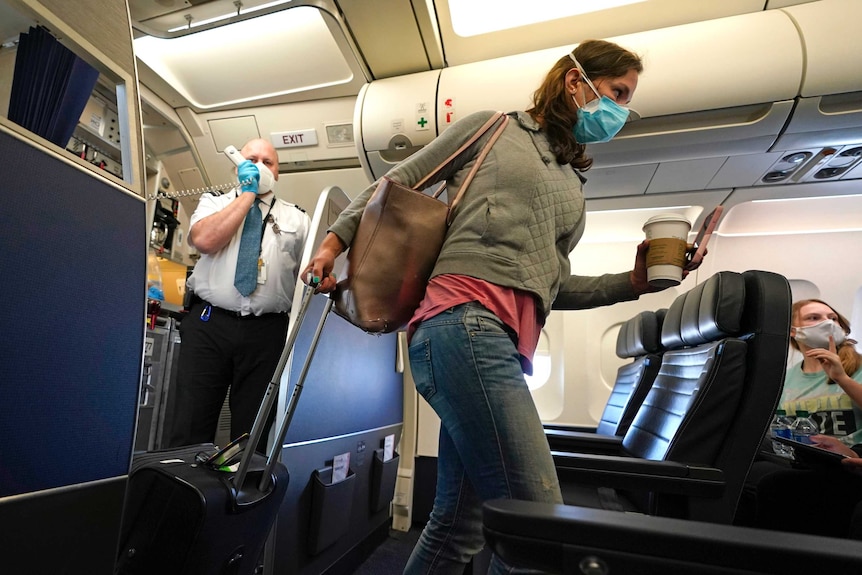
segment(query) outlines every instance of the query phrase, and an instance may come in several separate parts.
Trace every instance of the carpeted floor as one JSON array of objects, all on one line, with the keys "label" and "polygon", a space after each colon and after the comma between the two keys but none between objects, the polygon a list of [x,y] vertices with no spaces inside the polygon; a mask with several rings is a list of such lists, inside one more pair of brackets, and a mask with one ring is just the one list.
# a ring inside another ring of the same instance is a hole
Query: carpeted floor
[{"label": "carpeted floor", "polygon": [[422,530],[414,526],[409,532],[390,530],[389,537],[355,570],[354,575],[400,575]]}]

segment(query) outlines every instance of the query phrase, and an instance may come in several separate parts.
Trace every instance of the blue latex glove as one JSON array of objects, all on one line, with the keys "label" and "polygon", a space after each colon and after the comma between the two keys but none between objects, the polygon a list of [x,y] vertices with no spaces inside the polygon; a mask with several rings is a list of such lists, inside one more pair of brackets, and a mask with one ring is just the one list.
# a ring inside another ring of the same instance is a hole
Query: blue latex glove
[{"label": "blue latex glove", "polygon": [[242,192],[248,192],[258,194],[260,175],[258,167],[254,163],[249,160],[246,160],[241,162],[237,168],[237,173],[238,179],[242,184],[241,188]]}]

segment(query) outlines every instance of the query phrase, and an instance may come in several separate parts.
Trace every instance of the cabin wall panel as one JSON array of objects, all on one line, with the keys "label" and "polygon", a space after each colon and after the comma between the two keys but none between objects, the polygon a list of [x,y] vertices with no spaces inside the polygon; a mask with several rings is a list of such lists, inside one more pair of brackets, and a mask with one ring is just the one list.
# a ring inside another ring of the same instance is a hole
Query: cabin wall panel
[{"label": "cabin wall panel", "polygon": [[[807,281],[816,286],[819,292],[816,297],[827,301],[847,317],[853,316],[858,291],[862,285],[862,277],[855,254],[862,253],[862,231],[727,237],[719,237],[710,242],[710,257],[706,259],[717,269],[728,269],[739,271],[750,269],[760,269],[785,275],[792,284]],[[794,293],[793,300],[811,295],[800,296]],[[862,326],[855,326],[857,335]]]},{"label": "cabin wall panel", "polygon": [[[644,295],[638,300],[587,310],[551,312],[563,316],[564,328],[564,342],[553,342],[551,346],[564,345],[564,362],[553,369],[563,371],[565,395],[563,411],[553,420],[543,419],[547,423],[581,426],[596,426],[614,383],[618,367],[626,362],[615,355],[616,338],[620,325],[644,309],[656,309],[669,306],[676,296],[696,285],[696,279],[690,276],[679,286],[662,292]],[[597,275],[624,271],[632,268],[639,239],[630,241],[582,243],[574,250],[572,273],[580,275]]]},{"label": "cabin wall panel", "polygon": [[133,76],[135,75],[135,65],[131,40],[131,29],[126,2],[122,0],[88,0],[84,3],[65,0],[40,0],[43,5],[85,38],[105,55],[109,55],[114,63],[118,65],[123,71]]},{"label": "cabin wall panel", "polygon": [[[817,297],[829,302],[853,323],[855,340],[862,337],[862,306],[862,274],[853,260],[839,254],[862,254],[862,231],[795,234],[728,236],[713,235],[709,245],[710,251],[701,268],[677,287],[653,294],[646,294],[638,300],[590,310],[552,312],[563,315],[565,326],[564,341],[552,343],[565,348],[564,364],[554,367],[564,374],[565,391],[563,412],[553,420],[544,419],[547,423],[594,426],[600,417],[613,385],[616,370],[624,361],[615,356],[615,340],[620,324],[642,310],[668,307],[676,297],[721,270],[744,271],[751,269],[770,271],[784,275],[795,288],[792,298]],[[578,264],[572,273],[590,275],[630,268],[636,242],[602,243],[579,245],[576,251]],[[814,286],[814,292],[803,286]]]},{"label": "cabin wall panel", "polygon": [[322,191],[329,186],[337,186],[342,189],[349,198],[354,198],[369,185],[369,181],[364,171],[360,168],[287,173],[281,174],[279,180],[276,184],[276,196],[310,211],[315,206]]},{"label": "cabin wall panel", "polygon": [[[222,154],[223,147],[229,143],[240,149],[244,144],[243,138],[231,136],[236,132],[223,133],[217,126],[228,125],[242,118],[244,125],[257,128],[243,131],[249,137],[259,137],[270,140],[273,133],[315,129],[318,141],[316,145],[292,147],[277,147],[280,163],[294,162],[295,163],[337,159],[357,158],[356,145],[330,145],[327,139],[326,126],[334,124],[352,124],[355,101],[353,97],[287,104],[247,108],[240,110],[196,114],[190,110],[183,113],[184,126],[191,124],[208,127],[205,132],[189,129],[195,147],[200,157],[205,172],[214,184],[227,182],[234,178],[234,167],[231,161]],[[229,142],[225,138],[234,140]]]}]

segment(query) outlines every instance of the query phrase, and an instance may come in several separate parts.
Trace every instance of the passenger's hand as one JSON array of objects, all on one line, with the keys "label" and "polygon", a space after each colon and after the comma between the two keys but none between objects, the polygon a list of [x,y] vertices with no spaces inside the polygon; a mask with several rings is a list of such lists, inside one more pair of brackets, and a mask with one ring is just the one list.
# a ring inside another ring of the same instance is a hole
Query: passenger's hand
[{"label": "passenger's hand", "polygon": [[238,180],[241,184],[241,189],[243,193],[248,192],[257,194],[259,189],[260,173],[258,168],[254,163],[249,160],[245,160],[237,166],[237,174]]},{"label": "passenger's hand", "polygon": [[824,435],[814,435],[811,438],[815,446],[829,451],[847,456],[848,457],[840,462],[847,471],[857,474],[862,474],[862,458],[848,446],[836,437]]},{"label": "passenger's hand", "polygon": [[708,248],[705,248],[701,259],[695,263],[692,259],[697,249],[693,244],[687,244],[687,249],[686,251],[687,259],[686,263],[683,268],[685,272],[691,271],[695,270],[700,267],[704,258],[708,255]]},{"label": "passenger's hand", "polygon": [[[649,240],[643,240],[637,247],[635,265],[630,275],[630,279],[635,294],[639,296],[645,293],[651,293],[661,291],[666,287],[658,287],[650,285],[648,281],[646,261],[649,247]],[[683,281],[687,276],[689,271],[683,268],[682,275]]]},{"label": "passenger's hand", "polygon": [[816,348],[805,351],[805,356],[815,358],[820,364],[824,372],[831,380],[836,382],[846,375],[832,337],[831,335],[829,336],[830,348],[828,349]]},{"label": "passenger's hand", "polygon": [[316,275],[312,268],[313,264],[309,264],[304,271],[301,279],[305,284],[315,288],[314,293],[329,293],[335,290],[337,283],[337,279],[334,272],[330,272],[324,276]]},{"label": "passenger's hand", "polygon": [[811,437],[813,444],[817,447],[832,452],[841,454],[853,458],[858,458],[859,456],[848,446],[839,439],[833,436],[819,434]]},{"label": "passenger's hand", "polygon": [[301,280],[308,285],[315,287],[315,293],[330,293],[335,289],[337,282],[336,276],[333,272],[336,257],[343,251],[344,246],[338,237],[330,231],[315,254],[300,275]]}]

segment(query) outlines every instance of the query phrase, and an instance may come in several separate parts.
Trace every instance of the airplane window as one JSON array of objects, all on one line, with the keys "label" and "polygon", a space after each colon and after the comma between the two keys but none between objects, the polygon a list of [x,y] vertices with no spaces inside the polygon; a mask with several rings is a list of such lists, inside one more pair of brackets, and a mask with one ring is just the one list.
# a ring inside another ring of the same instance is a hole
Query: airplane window
[{"label": "airplane window", "polygon": [[545,330],[542,330],[533,360],[533,376],[525,375],[525,377],[528,387],[531,391],[537,390],[546,384],[550,377],[551,371],[551,364],[550,343],[549,338]]},{"label": "airplane window", "polygon": [[561,2],[557,0],[532,0],[529,10],[524,10],[521,3],[514,0],[449,0],[453,30],[460,36],[466,37],[538,23],[642,2],[646,0],[582,0],[578,2]]}]

